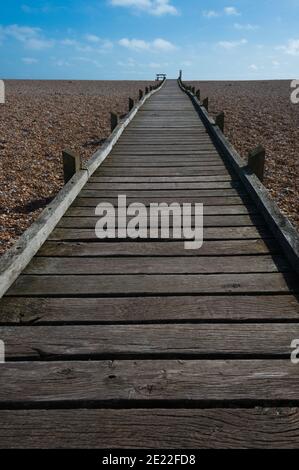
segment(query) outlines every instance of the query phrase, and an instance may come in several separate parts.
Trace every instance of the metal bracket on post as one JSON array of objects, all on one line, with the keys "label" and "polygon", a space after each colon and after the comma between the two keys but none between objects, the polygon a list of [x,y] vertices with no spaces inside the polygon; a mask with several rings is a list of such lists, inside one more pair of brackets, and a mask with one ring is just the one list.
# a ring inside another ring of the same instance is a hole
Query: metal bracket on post
[{"label": "metal bracket on post", "polygon": [[266,155],[265,149],[260,144],[259,146],[249,152],[248,157],[248,167],[259,179],[262,182],[264,178],[265,154]]},{"label": "metal bracket on post", "polygon": [[224,112],[220,112],[222,113],[218,114],[215,120],[215,124],[219,127],[222,132],[224,132],[224,124],[225,116]]},{"label": "metal bracket on post", "polygon": [[209,98],[207,97],[203,100],[202,104],[205,108],[208,112],[209,106]]},{"label": "metal bracket on post", "polygon": [[65,185],[72,177],[73,177],[76,172],[80,170],[82,166],[81,163],[81,157],[73,152],[67,149],[66,149],[62,151],[63,168],[64,178]]}]

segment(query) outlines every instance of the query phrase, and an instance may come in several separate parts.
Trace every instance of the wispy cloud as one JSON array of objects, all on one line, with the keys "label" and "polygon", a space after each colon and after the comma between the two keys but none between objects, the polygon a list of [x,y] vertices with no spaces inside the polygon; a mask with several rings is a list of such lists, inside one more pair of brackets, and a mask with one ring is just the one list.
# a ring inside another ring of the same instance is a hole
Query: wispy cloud
[{"label": "wispy cloud", "polygon": [[258,25],[251,24],[249,23],[245,24],[235,23],[234,26],[235,29],[240,30],[250,31],[254,31],[260,28],[259,27]]},{"label": "wispy cloud", "polygon": [[227,50],[231,50],[237,47],[247,44],[249,42],[245,39],[242,39],[238,41],[222,41],[218,42],[218,46]]},{"label": "wispy cloud", "polygon": [[275,49],[280,50],[289,55],[295,56],[299,55],[299,39],[289,39],[286,45],[279,46]]},{"label": "wispy cloud", "polygon": [[237,8],[229,6],[230,7],[225,7],[224,10],[225,14],[229,16],[240,16],[241,14],[237,9]]},{"label": "wispy cloud", "polygon": [[176,7],[171,4],[171,0],[110,0],[110,4],[113,6],[128,7],[138,11],[142,11],[155,16],[160,16],[169,14],[170,15],[178,15],[179,13]]},{"label": "wispy cloud", "polygon": [[208,19],[217,18],[223,16],[241,16],[241,14],[235,7],[231,7],[229,6],[220,11],[214,10],[204,10],[202,13],[203,17],[207,18]]},{"label": "wispy cloud", "polygon": [[38,61],[36,58],[28,57],[23,57],[22,60],[22,62],[28,65],[31,65],[39,62]]},{"label": "wispy cloud", "polygon": [[202,15],[206,18],[210,19],[211,18],[215,18],[220,16],[221,14],[221,13],[214,10],[206,10],[202,12]]},{"label": "wispy cloud", "polygon": [[139,39],[132,39],[124,38],[119,41],[119,45],[137,51],[142,51],[147,50],[149,51],[168,52],[175,50],[176,46],[170,42],[162,38],[158,38],[150,42]]},{"label": "wispy cloud", "polygon": [[9,37],[23,44],[24,48],[28,49],[37,50],[41,50],[49,48],[54,45],[54,41],[49,39],[44,38],[41,33],[41,29],[36,27],[20,26],[15,24],[4,27],[0,26],[0,36],[5,39]]}]

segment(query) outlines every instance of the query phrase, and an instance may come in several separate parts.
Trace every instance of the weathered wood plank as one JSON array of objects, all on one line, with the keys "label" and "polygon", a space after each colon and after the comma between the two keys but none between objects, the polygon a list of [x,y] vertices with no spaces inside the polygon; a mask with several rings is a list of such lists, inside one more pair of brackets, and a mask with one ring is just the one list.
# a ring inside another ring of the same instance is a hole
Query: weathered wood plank
[{"label": "weathered wood plank", "polygon": [[176,167],[181,168],[190,167],[199,169],[212,169],[225,168],[225,166],[221,160],[211,161],[194,161],[190,162],[186,161],[171,161],[173,162],[165,161],[159,161],[154,162],[148,161],[130,162],[126,162],[119,159],[116,162],[115,159],[106,164],[103,164],[102,168],[107,168],[111,169],[116,168],[136,168],[136,166],[139,168],[169,168]]},{"label": "weathered wood plank", "polygon": [[138,176],[140,177],[132,176],[123,176],[125,177],[118,176],[114,177],[114,176],[107,177],[99,175],[97,176],[92,176],[89,180],[90,182],[111,183],[115,182],[126,183],[162,183],[183,182],[187,183],[206,182],[231,181],[237,181],[236,177],[232,178],[229,174],[220,176],[195,176],[165,177],[154,176],[150,177],[146,177]]},{"label": "weathered wood plank", "polygon": [[299,303],[297,297],[290,295],[255,295],[185,296],[179,297],[174,295],[165,297],[81,298],[48,298],[4,297],[0,303],[0,323],[22,324],[31,323],[38,324],[51,323],[64,324],[81,323],[129,323],[185,322],[224,321],[228,322],[257,321],[299,321]]},{"label": "weathered wood plank", "polygon": [[[262,239],[272,238],[271,233],[263,227],[246,226],[248,227],[221,227],[221,231],[218,227],[206,227],[204,231],[204,240],[218,240],[257,239],[264,238]],[[66,228],[56,228],[47,239],[50,240],[86,240],[101,241],[96,236],[94,229]],[[151,240],[149,231],[148,230],[147,237],[139,240]],[[118,239],[118,233],[116,229],[116,233],[110,238]],[[184,240],[182,237],[180,240]]]},{"label": "weathered wood plank", "polygon": [[[202,190],[198,189],[181,190],[177,190],[168,190],[167,193],[162,190],[132,190],[128,192],[127,196],[131,198],[148,198],[157,199],[155,198],[163,199],[163,197],[171,198],[175,199],[180,198],[189,198],[190,200],[194,197],[202,197],[206,198],[211,197],[225,197],[246,196],[247,192],[243,189],[213,189],[215,190],[207,189]],[[98,198],[117,198],[120,193],[120,190],[98,190],[82,189],[80,193],[80,197]]]},{"label": "weathered wood plank", "polygon": [[130,183],[112,182],[108,183],[102,182],[95,182],[91,181],[85,185],[85,189],[94,190],[107,190],[111,191],[115,190],[119,191],[142,190],[177,190],[182,189],[186,190],[195,189],[199,190],[224,189],[241,188],[240,184],[236,182],[225,181],[223,182],[203,182],[193,183],[189,182],[182,183],[178,182],[168,183],[146,183],[140,182]]},{"label": "weathered wood plank", "polygon": [[50,275],[39,276],[35,275],[21,275],[9,290],[7,295],[30,296],[37,295],[41,296],[48,295],[52,296],[65,295],[141,295],[170,294],[219,294],[228,293],[232,294],[271,293],[280,293],[299,292],[298,280],[296,276],[278,273],[256,273],[252,274],[214,274],[206,275],[194,274],[186,276],[174,274],[160,275],[156,274],[150,275],[145,274],[135,275]]},{"label": "weathered wood plank", "polygon": [[208,256],[202,257],[198,256],[194,257],[178,257],[180,256],[168,257],[163,256],[155,257],[146,257],[142,256],[131,258],[117,258],[109,257],[101,258],[87,257],[83,258],[63,257],[35,257],[25,269],[22,273],[36,275],[55,274],[59,275],[64,274],[148,274],[207,274],[230,273],[264,273],[287,272],[291,270],[289,263],[281,256],[262,255],[258,256],[227,256],[224,263],[222,257],[214,257]]},{"label": "weathered wood plank", "polygon": [[286,403],[299,401],[298,394],[299,368],[294,366],[289,359],[280,360],[140,360],[40,362],[8,362],[0,366],[0,403],[4,405],[21,404],[25,406],[29,404],[82,403],[106,404],[128,402],[132,404],[137,401],[152,404],[156,402],[180,403],[188,405],[199,403],[227,403],[249,401],[255,404],[278,402]]},{"label": "weathered wood plank", "polygon": [[[255,215],[258,211],[254,205],[244,204],[241,205],[236,205],[228,206],[230,205],[218,206],[214,206],[206,205],[204,208],[204,212],[205,216],[211,216],[224,215],[222,216],[231,215],[248,215],[250,214]],[[70,207],[68,211],[65,214],[66,217],[95,217],[95,209],[91,207]]]},{"label": "weathered wood plank", "polygon": [[213,167],[209,166],[205,167],[194,167],[191,166],[187,167],[171,167],[137,168],[119,168],[121,169],[107,167],[103,168],[100,172],[95,172],[95,176],[99,175],[104,176],[171,176],[188,176],[195,175],[193,176],[224,175],[228,175],[228,170],[224,167]]},{"label": "weathered wood plank", "polygon": [[279,408],[227,409],[134,409],[58,410],[0,410],[1,427],[0,432],[0,448],[34,448],[39,449],[76,448],[109,448],[188,449],[242,449],[246,448],[265,449],[297,449],[299,445],[299,408]]},{"label": "weathered wood plank", "polygon": [[0,327],[0,336],[5,345],[5,352],[6,360],[33,359],[51,359],[77,357],[83,359],[115,357],[122,358],[127,358],[131,356],[148,357],[173,357],[226,356],[241,356],[259,358],[271,356],[290,357],[290,346],[295,334],[299,335],[299,323],[286,324],[282,323],[274,324],[260,324],[221,324],[145,325],[116,325],[44,326],[30,326],[22,328],[21,339],[19,329],[15,327]]},{"label": "weathered wood plank", "polygon": [[[139,202],[147,206],[154,202],[157,203],[165,203],[170,204],[176,202],[180,204],[187,203],[201,203],[207,206],[209,205],[213,206],[220,205],[218,206],[249,204],[253,202],[247,196],[239,197],[235,196],[217,197],[209,196],[211,197],[199,196],[201,197],[193,196],[188,198],[184,197],[170,198],[166,196],[162,198],[152,198],[138,197],[140,198],[127,197],[127,204],[131,204],[133,202]],[[115,198],[104,197],[102,198],[88,198],[79,196],[73,203],[72,207],[96,207],[100,203],[107,202],[111,204],[117,205],[119,199]]]},{"label": "weathered wood plank", "polygon": [[[204,222],[204,227],[230,227],[253,226],[264,226],[265,223],[262,217],[258,215],[246,216],[239,215],[225,216],[212,216],[204,215],[203,224]],[[100,217],[63,217],[57,225],[57,227],[64,228],[95,228],[97,222],[99,221]],[[147,219],[139,217],[139,227],[147,227],[156,228],[161,227],[161,222],[160,217],[156,220],[152,220],[151,222]],[[122,218],[121,220],[115,219],[110,217],[106,217],[105,220],[109,221],[117,227],[126,227],[127,222],[133,218],[128,216],[127,220]],[[183,220],[182,217],[175,217],[169,216],[169,227],[176,227],[181,228]],[[195,219],[193,215],[190,220],[193,228],[195,224]]]},{"label": "weathered wood plank", "polygon": [[279,247],[277,243],[272,240],[250,239],[248,240],[236,240],[206,241],[198,253],[191,250],[186,250],[181,242],[137,242],[129,242],[119,241],[118,243],[110,242],[93,243],[83,242],[63,242],[47,241],[41,248],[38,253],[39,256],[91,257],[114,256],[184,256],[188,257],[207,256],[223,256],[232,255],[236,256],[245,255],[254,255],[279,254]]}]

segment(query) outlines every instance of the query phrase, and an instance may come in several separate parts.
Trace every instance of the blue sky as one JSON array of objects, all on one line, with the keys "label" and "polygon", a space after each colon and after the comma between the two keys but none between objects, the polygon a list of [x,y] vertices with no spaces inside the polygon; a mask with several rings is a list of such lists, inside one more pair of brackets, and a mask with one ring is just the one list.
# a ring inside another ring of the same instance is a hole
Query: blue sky
[{"label": "blue sky", "polygon": [[152,79],[156,72],[166,73],[175,78],[182,67],[185,79],[255,79],[298,78],[299,68],[299,0],[152,0],[2,0],[0,8],[0,78],[99,79]]}]

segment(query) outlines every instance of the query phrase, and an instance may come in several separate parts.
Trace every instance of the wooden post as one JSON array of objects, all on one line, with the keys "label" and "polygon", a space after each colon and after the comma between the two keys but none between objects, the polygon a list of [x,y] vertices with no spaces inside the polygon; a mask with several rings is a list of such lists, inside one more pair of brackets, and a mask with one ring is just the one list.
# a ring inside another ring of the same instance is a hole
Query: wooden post
[{"label": "wooden post", "polygon": [[195,87],[192,87],[191,90],[194,95],[195,93]]},{"label": "wooden post", "polygon": [[131,111],[134,106],[134,101],[130,96],[129,98],[129,111]]},{"label": "wooden post", "polygon": [[140,88],[139,93],[139,100],[141,100],[143,96],[143,92]]},{"label": "wooden post", "polygon": [[209,100],[207,96],[203,101],[202,103],[206,110],[208,111],[209,107]]},{"label": "wooden post", "polygon": [[145,89],[145,94],[148,94],[149,93],[149,89],[147,86]]},{"label": "wooden post", "polygon": [[75,173],[81,169],[81,160],[80,156],[67,149],[66,149],[62,151],[63,168],[64,178],[65,185],[72,177],[73,177]]},{"label": "wooden post", "polygon": [[264,177],[265,155],[266,153],[264,147],[263,148],[260,144],[259,146],[249,152],[248,157],[248,168],[261,180],[259,181],[263,181]]},{"label": "wooden post", "polygon": [[115,114],[111,112],[110,115],[111,127],[111,131],[112,133],[114,129],[115,129],[118,124],[118,116]]},{"label": "wooden post", "polygon": [[222,132],[224,132],[224,122],[225,116],[224,112],[221,112],[221,113],[217,115],[215,122],[218,127],[219,127]]},{"label": "wooden post", "polygon": [[151,84],[150,89],[151,92],[153,90],[153,86]]},{"label": "wooden post", "polygon": [[196,92],[196,96],[199,101],[200,101],[201,96],[199,88]]},{"label": "wooden post", "polygon": [[181,82],[182,79],[182,70],[180,70],[179,73],[179,78]]}]

